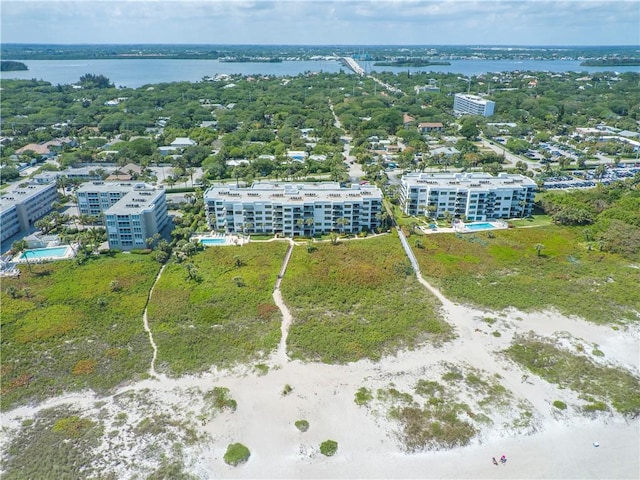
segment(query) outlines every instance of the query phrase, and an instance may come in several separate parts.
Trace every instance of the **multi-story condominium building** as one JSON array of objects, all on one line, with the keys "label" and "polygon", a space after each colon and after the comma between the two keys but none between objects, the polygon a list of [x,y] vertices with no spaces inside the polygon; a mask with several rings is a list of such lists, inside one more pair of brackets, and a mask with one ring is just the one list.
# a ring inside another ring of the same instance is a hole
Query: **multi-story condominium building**
[{"label": "multi-story condominium building", "polygon": [[83,214],[97,216],[104,213],[109,244],[109,248],[127,250],[146,247],[146,239],[161,231],[167,224],[169,219],[167,211],[165,190],[161,187],[155,187],[144,183],[128,182],[119,183],[101,182],[92,182],[81,186],[77,192],[79,211]]},{"label": "multi-story condominium building", "polygon": [[467,114],[478,115],[487,117],[493,115],[495,108],[495,102],[483,98],[478,96],[462,93],[456,93],[454,99],[454,113],[459,114]]},{"label": "multi-story condominium building", "polygon": [[131,191],[136,183],[128,182],[115,182],[93,181],[80,186],[76,192],[78,203],[78,207],[81,214],[97,216],[106,211],[110,207],[114,205],[122,198]]},{"label": "multi-story condominium building", "polygon": [[[55,183],[59,177],[63,177],[80,182],[93,181],[98,181],[102,179],[102,176],[98,173],[99,169],[88,167],[81,167],[77,168],[69,168],[59,171],[44,172],[34,175],[33,180],[37,183],[41,184],[48,183]],[[104,167],[101,169],[109,173],[117,169],[114,167]]]},{"label": "multi-story condominium building", "polygon": [[525,217],[532,214],[536,183],[528,177],[521,175],[501,173],[496,177],[483,173],[447,173],[441,174],[414,173],[402,176],[401,187],[401,203],[403,211],[409,215],[426,215],[433,218],[443,217],[447,211],[453,217],[461,218],[463,214],[470,221]]},{"label": "multi-story condominium building", "polygon": [[10,191],[0,199],[0,237],[2,242],[20,232],[27,233],[33,228],[35,222],[53,210],[53,204],[57,199],[57,194],[55,184],[47,185],[42,185],[30,184],[26,186],[16,188]]},{"label": "multi-story condominium building", "polygon": [[355,233],[374,230],[380,225],[379,214],[382,208],[382,192],[374,185],[353,185],[349,188],[341,187],[339,183],[329,182],[296,184],[290,183],[266,183],[254,183],[250,188],[240,188],[232,185],[211,187],[204,194],[208,220],[212,228],[225,232],[278,234],[286,236],[310,236],[334,231],[338,232]]}]

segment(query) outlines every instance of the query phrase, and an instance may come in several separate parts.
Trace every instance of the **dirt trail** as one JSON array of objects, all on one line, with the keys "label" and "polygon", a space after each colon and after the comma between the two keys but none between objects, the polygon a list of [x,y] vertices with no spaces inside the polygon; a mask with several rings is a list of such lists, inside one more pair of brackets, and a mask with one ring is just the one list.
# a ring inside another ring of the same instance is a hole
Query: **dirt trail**
[{"label": "dirt trail", "polygon": [[147,332],[149,339],[153,352],[152,359],[150,365],[149,371],[149,375],[155,378],[160,378],[155,369],[155,364],[157,356],[158,349],[153,337],[148,321],[148,308],[154,289],[162,274],[166,266],[166,264],[161,267],[161,268],[149,292],[145,306],[143,314],[143,323],[145,332]]},{"label": "dirt trail", "polygon": [[274,356],[274,360],[281,366],[287,363],[289,359],[286,352],[286,345],[289,328],[292,322],[292,317],[290,312],[283,300],[280,289],[281,282],[285,273],[295,245],[294,241],[290,239],[289,247],[285,255],[282,266],[275,284],[275,287],[273,293],[273,298],[276,305],[280,310],[282,315],[281,332],[281,338],[277,349]]}]

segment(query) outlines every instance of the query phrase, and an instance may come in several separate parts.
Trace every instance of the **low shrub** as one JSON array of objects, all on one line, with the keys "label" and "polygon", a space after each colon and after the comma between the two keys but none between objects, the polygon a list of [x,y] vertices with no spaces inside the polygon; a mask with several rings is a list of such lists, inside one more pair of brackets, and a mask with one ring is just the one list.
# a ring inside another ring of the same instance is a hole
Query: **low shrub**
[{"label": "low shrub", "polygon": [[306,420],[299,420],[295,422],[295,425],[298,430],[302,432],[306,432],[309,428],[309,422]]},{"label": "low shrub", "polygon": [[323,455],[328,456],[332,456],[336,453],[338,448],[338,444],[336,441],[330,440],[326,440],[320,444],[320,451]]},{"label": "low shrub", "polygon": [[599,365],[586,356],[575,354],[560,348],[553,344],[534,336],[522,338],[517,338],[515,342],[506,352],[509,357],[546,381],[570,388],[585,397],[591,403],[585,407],[585,411],[608,410],[605,401],[609,402],[619,413],[636,417],[640,412],[640,380],[628,371],[619,367]]},{"label": "low shrub", "polygon": [[285,396],[289,394],[294,389],[288,384],[287,383],[284,387],[282,392],[282,396]]},{"label": "low shrub", "polygon": [[368,403],[369,401],[373,399],[373,396],[370,390],[365,387],[362,387],[356,392],[355,397],[355,403],[358,405],[364,405]]},{"label": "low shrub", "polygon": [[236,466],[240,464],[244,463],[248,460],[250,456],[250,452],[247,447],[240,443],[235,443],[229,445],[224,456],[224,461],[229,465]]},{"label": "low shrub", "polygon": [[564,410],[568,407],[567,406],[564,402],[557,400],[553,402],[553,406],[558,409],[560,410]]},{"label": "low shrub", "polygon": [[609,409],[608,407],[604,402],[600,401],[595,401],[595,402],[588,404],[583,407],[584,412],[608,411]]}]

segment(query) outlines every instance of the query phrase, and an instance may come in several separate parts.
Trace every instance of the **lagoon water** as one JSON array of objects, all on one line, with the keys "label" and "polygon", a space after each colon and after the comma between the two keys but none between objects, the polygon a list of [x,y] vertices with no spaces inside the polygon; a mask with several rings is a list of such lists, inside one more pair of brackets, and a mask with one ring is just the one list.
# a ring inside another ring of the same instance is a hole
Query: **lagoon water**
[{"label": "lagoon water", "polygon": [[[0,79],[40,79],[55,84],[71,84],[77,82],[81,76],[87,73],[105,75],[117,86],[136,88],[149,84],[183,81],[197,82],[206,76],[213,76],[218,73],[252,75],[293,76],[307,72],[322,72],[335,73],[349,70],[337,61],[328,60],[308,61],[284,61],[280,63],[227,63],[216,60],[121,59],[108,59],[106,60],[22,60],[28,67],[29,71],[2,72]],[[426,67],[375,67],[372,62],[360,62],[361,66],[368,72],[388,71],[398,73],[427,71],[456,73],[467,76],[493,72],[513,71],[594,72],[610,71],[623,72],[640,72],[640,67],[584,67],[576,60],[450,60],[451,65],[437,65]]]}]

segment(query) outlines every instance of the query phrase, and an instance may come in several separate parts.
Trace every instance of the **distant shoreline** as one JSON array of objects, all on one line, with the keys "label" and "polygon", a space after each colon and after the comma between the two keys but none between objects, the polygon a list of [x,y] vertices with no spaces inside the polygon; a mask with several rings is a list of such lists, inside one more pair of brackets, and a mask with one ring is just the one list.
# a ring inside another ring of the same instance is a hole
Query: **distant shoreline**
[{"label": "distant shoreline", "polygon": [[581,66],[602,66],[606,67],[613,66],[611,67],[620,66],[640,66],[640,58],[613,58],[609,59],[592,59],[586,60],[580,63]]},{"label": "distant shoreline", "polygon": [[0,62],[0,71],[27,71],[28,69],[27,65],[21,62],[15,61],[10,61],[4,60]]},{"label": "distant shoreline", "polygon": [[422,67],[440,65],[451,65],[451,63],[447,61],[439,61],[417,60],[397,60],[395,61],[391,61],[375,62],[373,66],[379,66],[402,67]]}]

